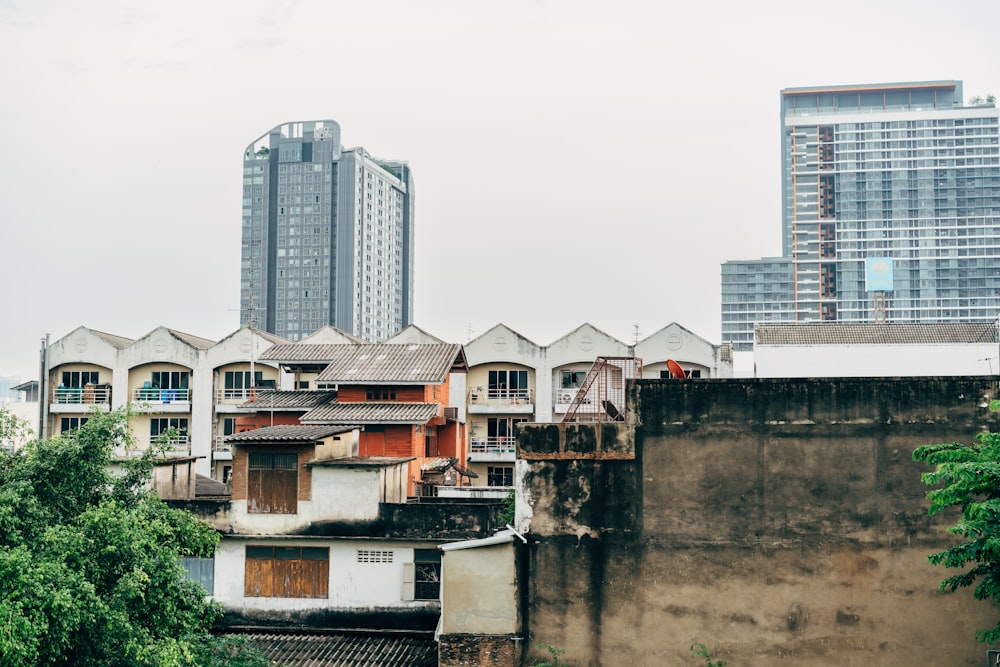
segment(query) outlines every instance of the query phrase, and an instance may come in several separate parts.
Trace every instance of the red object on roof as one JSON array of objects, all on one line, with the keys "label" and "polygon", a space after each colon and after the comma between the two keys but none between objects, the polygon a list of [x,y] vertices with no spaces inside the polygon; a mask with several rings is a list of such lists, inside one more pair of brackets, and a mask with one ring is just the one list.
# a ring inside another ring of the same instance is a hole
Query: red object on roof
[{"label": "red object on roof", "polygon": [[675,361],[669,358],[666,362],[667,367],[673,379],[684,379],[686,376],[684,371],[680,364]]}]

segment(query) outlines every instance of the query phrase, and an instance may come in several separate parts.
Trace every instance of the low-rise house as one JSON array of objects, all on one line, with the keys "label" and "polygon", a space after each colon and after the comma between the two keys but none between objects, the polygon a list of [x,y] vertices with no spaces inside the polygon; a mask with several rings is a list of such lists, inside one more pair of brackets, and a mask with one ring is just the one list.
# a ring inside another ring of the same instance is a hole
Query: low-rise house
[{"label": "low-rise house", "polygon": [[[290,343],[274,346],[263,355],[264,360],[274,363],[296,378],[307,377],[311,387],[336,393],[336,398],[318,404],[298,419],[302,425],[360,426],[357,455],[361,457],[408,457],[407,495],[427,495],[422,483],[421,467],[428,462],[444,457],[465,460],[465,431],[456,408],[449,405],[451,374],[465,372],[466,364],[462,345],[442,343],[331,344]],[[258,415],[262,405],[257,401]]]}]

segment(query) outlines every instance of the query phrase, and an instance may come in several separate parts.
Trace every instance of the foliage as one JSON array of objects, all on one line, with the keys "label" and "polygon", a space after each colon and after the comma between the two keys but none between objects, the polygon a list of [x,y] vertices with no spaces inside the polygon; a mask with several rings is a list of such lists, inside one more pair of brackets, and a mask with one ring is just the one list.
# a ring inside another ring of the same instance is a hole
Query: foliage
[{"label": "foliage", "polygon": [[[928,556],[931,563],[951,568],[971,568],[964,572],[944,579],[939,586],[941,590],[954,591],[962,587],[974,586],[973,595],[978,600],[990,599],[1000,604],[1000,433],[982,433],[971,446],[959,443],[924,445],[914,451],[912,459],[936,466],[935,471],[922,474],[922,480],[929,486],[942,485],[926,494],[930,502],[929,513],[933,515],[949,507],[961,508],[961,519],[948,531],[964,538],[962,543]],[[1000,621],[991,629],[977,631],[977,638],[983,643],[992,643],[1000,639]]]},{"label": "foliage", "polygon": [[511,525],[514,523],[515,513],[515,491],[512,489],[505,498],[503,502],[503,508],[499,517],[500,523],[504,525]]},{"label": "foliage", "polygon": [[969,99],[969,106],[980,106],[992,104],[996,103],[996,97],[991,92],[985,96],[975,96]]},{"label": "foliage", "polygon": [[229,639],[212,637],[208,631],[222,609],[207,598],[204,589],[186,577],[180,557],[213,555],[220,536],[189,513],[168,507],[148,489],[153,462],[151,453],[121,465],[121,473],[111,473],[113,449],[128,447],[127,413],[117,410],[110,414],[92,413],[87,423],[71,436],[33,442],[14,453],[0,457],[0,620],[0,667],[43,666],[257,667],[268,664],[258,654]]},{"label": "foliage", "polygon": [[534,667],[567,667],[566,663],[562,663],[559,659],[559,657],[566,652],[566,649],[550,645],[540,641],[537,648],[547,651],[549,654],[549,659],[541,662],[535,663]]},{"label": "foliage", "polygon": [[724,660],[713,661],[706,645],[697,641],[688,648],[694,657],[704,658],[706,662],[706,667],[723,667],[728,663]]},{"label": "foliage", "polygon": [[0,409],[0,447],[11,445],[20,440],[28,437],[33,433],[28,422],[20,418],[1,406]]}]

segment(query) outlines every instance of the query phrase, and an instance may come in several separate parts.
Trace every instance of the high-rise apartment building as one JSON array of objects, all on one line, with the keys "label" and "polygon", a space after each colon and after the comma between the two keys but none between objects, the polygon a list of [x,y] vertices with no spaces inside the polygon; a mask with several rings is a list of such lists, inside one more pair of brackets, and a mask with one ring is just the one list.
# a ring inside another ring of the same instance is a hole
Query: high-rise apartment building
[{"label": "high-rise apartment building", "polygon": [[413,321],[413,260],[414,200],[412,174],[406,162],[373,158],[364,148],[342,148],[339,125],[333,120],[290,122],[277,126],[251,143],[244,153],[241,274],[241,325],[249,324],[294,341],[328,324],[369,341],[383,341]]},{"label": "high-rise apartment building", "polygon": [[994,104],[964,106],[961,81],[791,88],[781,91],[782,251],[791,278],[789,282],[773,271],[790,290],[783,294],[777,284],[767,299],[763,280],[748,278],[750,290],[736,278],[746,267],[775,260],[728,262],[722,266],[722,342],[732,342],[735,350],[751,350],[754,321],[812,321],[969,322],[994,320],[1000,309],[1000,116]]}]

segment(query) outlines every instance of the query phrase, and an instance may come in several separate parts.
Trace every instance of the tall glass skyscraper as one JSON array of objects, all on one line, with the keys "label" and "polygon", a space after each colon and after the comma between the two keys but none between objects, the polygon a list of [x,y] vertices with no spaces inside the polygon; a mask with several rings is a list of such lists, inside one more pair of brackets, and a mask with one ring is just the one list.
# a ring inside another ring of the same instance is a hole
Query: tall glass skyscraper
[{"label": "tall glass skyscraper", "polygon": [[413,180],[407,162],[376,159],[362,148],[344,149],[340,143],[340,126],[333,120],[283,123],[255,140],[244,152],[241,275],[241,325],[250,324],[295,341],[328,324],[372,342],[384,340],[413,321]]},{"label": "tall glass skyscraper", "polygon": [[[732,342],[736,350],[751,350],[754,321],[812,321],[969,322],[994,320],[1000,312],[1000,118],[996,105],[964,106],[961,81],[794,88],[781,90],[782,252],[791,274],[790,292],[764,297],[763,287],[750,293],[735,277],[754,262],[728,262],[723,265],[722,300],[723,342]],[[760,308],[772,300],[781,307]]]}]

